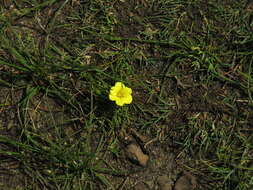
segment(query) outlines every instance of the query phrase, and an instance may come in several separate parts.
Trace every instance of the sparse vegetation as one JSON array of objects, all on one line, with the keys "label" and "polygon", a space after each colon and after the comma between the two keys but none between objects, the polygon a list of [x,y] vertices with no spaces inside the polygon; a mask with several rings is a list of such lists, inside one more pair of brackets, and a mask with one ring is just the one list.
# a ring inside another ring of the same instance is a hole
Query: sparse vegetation
[{"label": "sparse vegetation", "polygon": [[[0,189],[10,190],[47,189],[70,190],[87,189],[152,189],[163,188],[166,180],[171,182],[171,188],[180,189],[181,176],[190,181],[193,189],[201,189],[244,190],[253,189],[253,102],[252,98],[253,88],[252,68],[253,60],[253,5],[251,1],[191,0],[95,0],[91,1],[81,0],[37,0],[27,1],[3,0],[0,6],[0,168]],[[110,89],[119,80],[132,89],[133,103],[121,107],[108,99]],[[126,146],[138,150],[137,162],[130,154]]]}]

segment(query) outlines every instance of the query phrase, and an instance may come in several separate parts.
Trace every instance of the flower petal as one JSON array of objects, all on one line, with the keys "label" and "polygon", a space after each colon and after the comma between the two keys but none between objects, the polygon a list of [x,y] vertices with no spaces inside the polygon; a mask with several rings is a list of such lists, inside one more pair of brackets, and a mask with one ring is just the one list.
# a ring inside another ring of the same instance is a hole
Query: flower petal
[{"label": "flower petal", "polygon": [[128,94],[132,94],[132,89],[127,87],[124,88],[124,93]]},{"label": "flower petal", "polygon": [[115,86],[111,88],[110,93],[111,94],[117,95],[118,91],[120,91],[120,88]]},{"label": "flower petal", "polygon": [[131,95],[124,97],[123,100],[125,104],[130,104],[131,103],[133,99]]},{"label": "flower petal", "polygon": [[115,88],[119,90],[122,88],[125,88],[125,85],[121,82],[116,82],[115,84]]},{"label": "flower petal", "polygon": [[123,106],[124,104],[124,103],[123,99],[119,98],[117,99],[116,100],[116,104],[119,106]]},{"label": "flower petal", "polygon": [[115,101],[117,98],[118,97],[113,94],[109,94],[109,98],[111,101]]},{"label": "flower petal", "polygon": [[117,82],[116,81],[115,86],[111,87],[109,95],[109,99],[113,101],[114,101],[118,98],[117,95],[120,90],[121,90],[122,86],[121,82]]}]

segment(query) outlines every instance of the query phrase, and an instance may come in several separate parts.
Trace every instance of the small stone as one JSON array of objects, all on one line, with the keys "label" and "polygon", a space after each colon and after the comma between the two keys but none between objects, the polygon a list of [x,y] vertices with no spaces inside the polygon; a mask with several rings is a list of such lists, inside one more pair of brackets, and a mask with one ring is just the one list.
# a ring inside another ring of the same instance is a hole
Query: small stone
[{"label": "small stone", "polygon": [[196,178],[190,174],[188,173],[186,173],[186,174],[182,176],[176,181],[174,189],[177,190],[193,190],[196,186],[197,185]]},{"label": "small stone", "polygon": [[173,183],[174,185],[173,181],[167,176],[165,175],[161,176],[160,175],[157,179],[157,182],[160,188],[160,190],[172,190],[173,188]]},{"label": "small stone", "polygon": [[132,160],[137,161],[141,166],[145,167],[147,165],[149,158],[149,156],[143,153],[143,152],[139,146],[137,144],[133,143],[129,145],[128,145],[126,149],[128,157]]},{"label": "small stone", "polygon": [[134,190],[149,190],[150,189],[147,184],[146,184],[142,182],[140,183],[138,183],[134,188]]}]

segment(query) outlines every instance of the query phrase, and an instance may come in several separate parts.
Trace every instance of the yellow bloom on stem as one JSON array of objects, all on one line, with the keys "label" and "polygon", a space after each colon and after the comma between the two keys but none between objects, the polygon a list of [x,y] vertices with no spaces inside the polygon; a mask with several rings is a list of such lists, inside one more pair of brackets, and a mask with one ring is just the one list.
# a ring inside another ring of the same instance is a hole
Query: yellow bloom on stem
[{"label": "yellow bloom on stem", "polygon": [[132,89],[127,87],[122,83],[121,82],[117,82],[116,81],[115,86],[111,87],[110,91],[109,98],[111,101],[115,101],[118,106],[123,106],[125,104],[130,104],[132,101]]}]

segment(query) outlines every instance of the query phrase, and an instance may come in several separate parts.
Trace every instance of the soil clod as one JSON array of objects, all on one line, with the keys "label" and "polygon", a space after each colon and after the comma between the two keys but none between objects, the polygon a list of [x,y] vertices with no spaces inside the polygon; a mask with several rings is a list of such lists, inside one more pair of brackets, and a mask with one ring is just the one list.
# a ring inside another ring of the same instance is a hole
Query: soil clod
[{"label": "soil clod", "polygon": [[186,173],[182,176],[176,181],[174,189],[177,190],[193,190],[196,186],[197,185],[196,178],[190,174],[188,173]]},{"label": "soil clod", "polygon": [[139,145],[138,145],[134,143],[133,143],[129,145],[128,145],[126,149],[127,155],[129,159],[133,161],[138,163],[140,165],[144,167],[146,167],[149,159],[149,156],[143,153],[143,152]]},{"label": "soil clod", "polygon": [[160,176],[157,178],[157,182],[160,188],[160,190],[172,190],[174,182],[173,184],[173,181],[166,175],[162,175],[164,176]]}]

